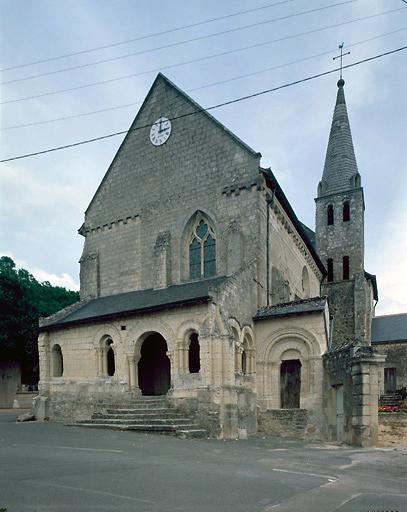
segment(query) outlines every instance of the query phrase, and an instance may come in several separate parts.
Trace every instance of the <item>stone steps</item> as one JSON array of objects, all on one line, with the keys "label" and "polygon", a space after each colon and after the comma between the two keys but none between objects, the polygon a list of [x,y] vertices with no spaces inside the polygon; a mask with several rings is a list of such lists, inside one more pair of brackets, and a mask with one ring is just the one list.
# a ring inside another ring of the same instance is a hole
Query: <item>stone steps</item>
[{"label": "stone steps", "polygon": [[183,414],[171,408],[166,399],[158,397],[144,397],[125,405],[115,406],[111,404],[105,404],[102,408],[104,412],[97,412],[93,413],[90,419],[77,421],[74,425],[83,427],[94,428],[105,428],[117,430],[125,430],[143,432],[149,432],[176,435],[182,438],[189,438],[206,437],[207,431],[199,428],[194,419],[187,417]]},{"label": "stone steps", "polygon": [[402,397],[398,394],[397,393],[393,393],[391,394],[384,394],[380,396],[379,405],[384,406],[395,406],[399,407],[402,401]]}]

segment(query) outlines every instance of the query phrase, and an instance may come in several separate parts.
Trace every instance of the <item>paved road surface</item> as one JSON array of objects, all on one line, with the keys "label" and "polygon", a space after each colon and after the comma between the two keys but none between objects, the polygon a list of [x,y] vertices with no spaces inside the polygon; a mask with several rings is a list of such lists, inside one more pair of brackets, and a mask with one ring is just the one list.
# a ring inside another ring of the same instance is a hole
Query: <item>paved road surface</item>
[{"label": "paved road surface", "polygon": [[15,424],[16,411],[0,411],[0,510],[5,507],[7,512],[34,511],[70,511],[205,512],[330,512],[407,511],[407,449],[355,449],[274,438],[253,438],[246,441],[226,442],[211,440],[181,440],[164,436],[70,427],[57,424],[36,422]]}]

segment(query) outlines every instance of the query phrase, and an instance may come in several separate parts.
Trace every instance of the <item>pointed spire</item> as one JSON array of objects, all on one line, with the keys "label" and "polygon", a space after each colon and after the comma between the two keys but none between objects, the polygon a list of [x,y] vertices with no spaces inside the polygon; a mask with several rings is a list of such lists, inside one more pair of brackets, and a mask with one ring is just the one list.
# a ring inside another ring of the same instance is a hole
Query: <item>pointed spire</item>
[{"label": "pointed spire", "polygon": [[353,145],[344,92],[344,80],[341,78],[338,82],[338,92],[332,122],[327,150],[323,174],[319,189],[318,196],[332,194],[346,191],[355,188],[357,182],[358,170]]}]

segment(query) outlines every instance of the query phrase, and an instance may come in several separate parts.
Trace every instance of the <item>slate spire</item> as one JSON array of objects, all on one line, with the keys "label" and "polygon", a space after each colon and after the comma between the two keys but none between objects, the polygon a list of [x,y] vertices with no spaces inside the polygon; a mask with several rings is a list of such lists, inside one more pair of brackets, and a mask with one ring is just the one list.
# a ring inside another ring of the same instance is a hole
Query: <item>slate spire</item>
[{"label": "slate spire", "polygon": [[322,179],[318,188],[318,197],[347,191],[361,185],[354,150],[347,110],[344,92],[344,81],[342,78],[337,82],[338,90],[327,149],[325,162]]}]

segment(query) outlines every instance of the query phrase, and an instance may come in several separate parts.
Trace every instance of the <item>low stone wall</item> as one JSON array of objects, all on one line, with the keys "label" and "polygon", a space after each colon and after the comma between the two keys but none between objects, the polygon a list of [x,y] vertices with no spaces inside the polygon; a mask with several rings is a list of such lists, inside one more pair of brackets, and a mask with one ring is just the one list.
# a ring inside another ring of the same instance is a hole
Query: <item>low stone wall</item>
[{"label": "low stone wall", "polygon": [[290,437],[302,439],[321,439],[321,435],[317,424],[313,421],[312,412],[305,409],[280,409],[276,410],[270,410],[262,412],[258,411],[258,429],[259,433],[264,433],[284,437]]},{"label": "low stone wall", "polygon": [[38,394],[38,392],[22,391],[17,391],[14,400],[13,404],[13,408],[22,408],[31,409],[33,405],[33,400]]}]

